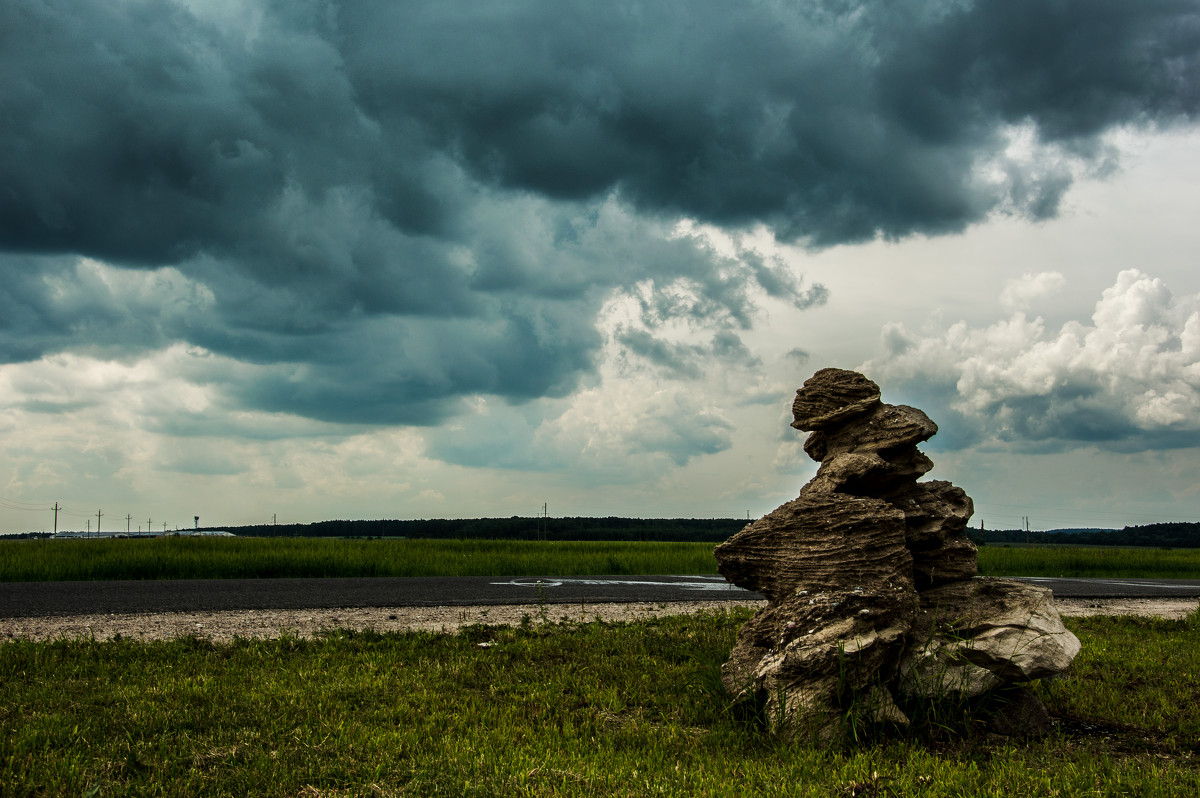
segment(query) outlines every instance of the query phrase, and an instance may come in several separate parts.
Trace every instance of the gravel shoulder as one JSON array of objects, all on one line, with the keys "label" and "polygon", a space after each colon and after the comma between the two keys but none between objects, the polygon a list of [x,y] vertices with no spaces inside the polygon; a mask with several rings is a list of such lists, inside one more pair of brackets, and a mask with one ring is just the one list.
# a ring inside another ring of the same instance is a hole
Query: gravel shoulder
[{"label": "gravel shoulder", "polygon": [[[515,605],[325,609],[303,610],[244,610],[219,612],[119,614],[0,619],[0,640],[110,639],[117,637],[147,641],[192,636],[219,642],[240,638],[271,638],[286,634],[301,637],[309,637],[340,628],[359,630],[453,633],[464,626],[556,622],[623,622],[661,616],[721,611],[738,607],[759,608],[766,603],[761,601],[704,602],[612,603],[582,605]],[[1148,598],[1104,599],[1061,598],[1055,602],[1064,617],[1099,615],[1135,615],[1179,619],[1197,610],[1197,599]]]}]

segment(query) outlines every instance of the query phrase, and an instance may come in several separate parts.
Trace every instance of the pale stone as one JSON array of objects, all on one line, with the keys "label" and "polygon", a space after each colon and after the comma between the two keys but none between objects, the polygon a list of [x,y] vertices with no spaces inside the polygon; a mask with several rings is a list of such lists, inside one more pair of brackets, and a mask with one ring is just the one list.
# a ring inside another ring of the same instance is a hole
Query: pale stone
[{"label": "pale stone", "polygon": [[1004,682],[992,672],[961,658],[953,647],[948,647],[937,641],[929,641],[926,645],[906,652],[899,667],[898,693],[902,698],[943,699],[955,699],[980,696],[1001,686]]},{"label": "pale stone", "polygon": [[1066,628],[1054,604],[1051,591],[1014,580],[978,578],[944,585],[920,593],[921,608],[913,630],[914,646],[922,647],[932,640],[952,654],[987,670],[1008,682],[1027,681],[1058,674],[1068,667],[1081,648],[1078,638]]}]

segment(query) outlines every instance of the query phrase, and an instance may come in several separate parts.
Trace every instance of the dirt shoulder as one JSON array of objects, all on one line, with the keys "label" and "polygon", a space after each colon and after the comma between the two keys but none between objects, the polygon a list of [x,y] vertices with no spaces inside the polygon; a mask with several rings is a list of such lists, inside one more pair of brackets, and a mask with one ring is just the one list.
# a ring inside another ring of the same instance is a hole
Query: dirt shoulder
[{"label": "dirt shoulder", "polygon": [[[235,638],[270,638],[285,634],[308,637],[337,628],[381,631],[420,631],[452,633],[464,626],[479,624],[502,625],[547,622],[629,621],[660,616],[720,611],[737,607],[761,608],[763,601],[735,602],[612,603],[587,605],[526,605],[323,609],[315,610],[249,610],[220,612],[87,615],[81,616],[0,619],[0,640],[108,639],[118,637],[140,640],[157,640],[193,636],[220,642]],[[1181,618],[1197,609],[1197,599],[1062,599],[1056,602],[1064,617],[1096,615],[1134,615]]]}]

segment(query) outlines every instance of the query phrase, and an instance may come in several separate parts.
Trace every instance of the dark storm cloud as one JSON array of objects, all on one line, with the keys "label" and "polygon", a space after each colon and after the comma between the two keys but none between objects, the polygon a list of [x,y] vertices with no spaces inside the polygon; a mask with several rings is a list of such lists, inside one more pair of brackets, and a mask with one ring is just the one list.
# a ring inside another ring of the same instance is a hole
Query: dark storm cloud
[{"label": "dark storm cloud", "polygon": [[[597,309],[613,289],[649,283],[647,320],[688,315],[722,330],[753,327],[755,301],[747,286],[801,307],[824,301],[823,290],[744,252],[736,267],[693,240],[668,235],[680,216],[734,228],[766,223],[782,238],[815,245],[959,230],[998,209],[1049,217],[1072,179],[1062,157],[1099,166],[1108,156],[1099,137],[1116,127],[1192,120],[1200,103],[1200,15],[1193,1],[765,2],[745,6],[712,0],[649,3],[499,2],[284,2],[246,5],[12,0],[0,6],[0,243],[4,251],[0,357],[13,362],[63,350],[130,351],[184,340],[262,369],[228,384],[230,394],[253,406],[337,421],[434,422],[463,394],[489,393],[515,400],[564,395],[595,365]],[[88,283],[95,272],[71,264],[79,255],[153,276],[149,283]],[[1005,158],[1006,135],[1017,127],[1032,130],[1036,147],[1027,163]],[[651,355],[662,347],[649,337],[632,341]],[[687,285],[686,302],[666,288]],[[981,178],[984,163],[1001,177]]]}]

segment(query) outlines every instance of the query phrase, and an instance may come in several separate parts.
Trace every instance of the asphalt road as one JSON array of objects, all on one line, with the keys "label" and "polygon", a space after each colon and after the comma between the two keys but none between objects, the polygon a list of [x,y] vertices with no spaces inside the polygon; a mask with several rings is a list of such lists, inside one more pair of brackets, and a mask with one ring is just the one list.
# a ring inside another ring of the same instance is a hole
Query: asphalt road
[{"label": "asphalt road", "polygon": [[[0,617],[33,617],[120,613],[215,611],[245,609],[290,609],[360,607],[439,606],[522,604],[585,604],[640,601],[651,602],[743,600],[760,596],[727,584],[721,576],[624,576],[620,577],[515,577],[296,579],[269,579],[0,583]],[[1200,597],[1200,580],[1102,579],[1068,579],[1026,578],[1029,582],[1049,587],[1060,597]]]}]

